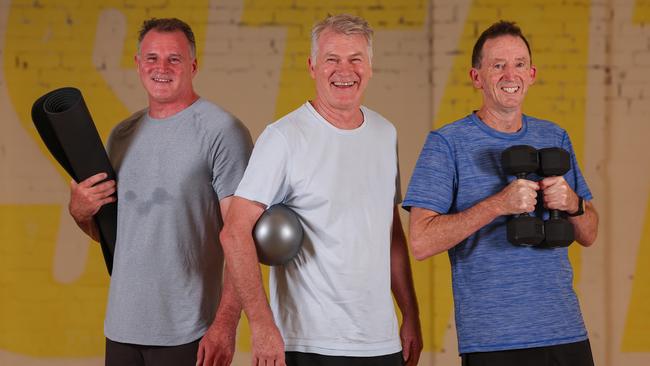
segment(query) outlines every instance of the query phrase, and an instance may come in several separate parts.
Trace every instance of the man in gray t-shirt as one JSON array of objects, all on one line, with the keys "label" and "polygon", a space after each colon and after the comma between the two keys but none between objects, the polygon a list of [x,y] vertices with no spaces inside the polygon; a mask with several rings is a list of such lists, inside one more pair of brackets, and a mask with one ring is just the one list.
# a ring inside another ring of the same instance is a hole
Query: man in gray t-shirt
[{"label": "man in gray t-shirt", "polygon": [[[140,35],[136,63],[140,78],[149,98],[149,106],[133,115],[115,127],[108,140],[108,152],[117,174],[118,225],[116,245],[105,325],[107,365],[191,365],[200,364],[229,364],[233,356],[236,327],[241,308],[223,268],[224,260],[218,236],[232,196],[244,172],[252,147],[250,134],[240,121],[217,106],[199,97],[193,90],[192,79],[197,70],[194,37],[189,26],[178,19],[153,19],[144,22]],[[101,173],[79,183],[71,182],[70,213],[81,228],[94,239],[99,239],[92,218],[102,205],[116,200],[116,181],[103,181],[107,175]]]}]

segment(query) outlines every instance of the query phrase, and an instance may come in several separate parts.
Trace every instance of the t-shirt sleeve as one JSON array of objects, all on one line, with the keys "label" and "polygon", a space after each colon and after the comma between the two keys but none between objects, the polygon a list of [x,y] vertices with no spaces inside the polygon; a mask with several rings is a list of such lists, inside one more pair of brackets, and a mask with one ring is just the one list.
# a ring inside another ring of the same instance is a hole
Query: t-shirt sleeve
[{"label": "t-shirt sleeve", "polygon": [[114,168],[116,164],[114,160],[114,155],[116,155],[117,148],[116,147],[116,130],[119,126],[118,124],[118,127],[113,128],[110,133],[105,143],[105,149],[111,163]]},{"label": "t-shirt sleeve", "polygon": [[252,140],[249,132],[245,126],[239,121],[234,119],[221,133],[215,143],[212,153],[212,186],[217,195],[219,200],[227,197],[233,195],[245,171],[252,149]]},{"label": "t-shirt sleeve", "polygon": [[256,201],[268,206],[284,201],[289,188],[288,184],[289,160],[289,148],[285,139],[274,127],[268,126],[259,137],[255,144],[252,155],[245,173],[235,195],[252,201]]},{"label": "t-shirt sleeve", "polygon": [[443,214],[449,212],[454,198],[454,189],[456,182],[456,168],[450,146],[446,139],[437,132],[431,132],[428,136],[417,162],[413,174],[409,183],[404,201],[402,205],[407,211],[412,207],[423,208]]},{"label": "t-shirt sleeve", "polygon": [[572,188],[578,196],[582,197],[586,200],[592,200],[592,194],[581,171],[579,166],[577,160],[569,135],[565,130],[563,138],[562,147],[563,148],[570,153],[571,161],[571,171],[564,176],[567,182]]},{"label": "t-shirt sleeve", "polygon": [[400,169],[399,158],[398,145],[396,142],[396,163],[397,167],[396,168],[395,189],[394,205],[399,205],[402,201],[401,179],[400,174]]}]

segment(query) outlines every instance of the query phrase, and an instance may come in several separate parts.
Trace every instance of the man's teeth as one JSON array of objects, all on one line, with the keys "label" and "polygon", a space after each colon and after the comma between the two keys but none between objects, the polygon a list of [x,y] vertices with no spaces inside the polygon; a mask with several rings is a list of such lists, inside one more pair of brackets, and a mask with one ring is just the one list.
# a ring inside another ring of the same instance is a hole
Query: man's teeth
[{"label": "man's teeth", "polygon": [[351,81],[347,82],[334,82],[332,83],[336,86],[350,86],[354,85],[355,82]]},{"label": "man's teeth", "polygon": [[164,83],[171,82],[171,79],[157,78],[151,78],[156,82],[162,82]]},{"label": "man's teeth", "polygon": [[519,87],[517,86],[515,87],[504,87],[501,89],[508,93],[514,93],[518,91]]}]

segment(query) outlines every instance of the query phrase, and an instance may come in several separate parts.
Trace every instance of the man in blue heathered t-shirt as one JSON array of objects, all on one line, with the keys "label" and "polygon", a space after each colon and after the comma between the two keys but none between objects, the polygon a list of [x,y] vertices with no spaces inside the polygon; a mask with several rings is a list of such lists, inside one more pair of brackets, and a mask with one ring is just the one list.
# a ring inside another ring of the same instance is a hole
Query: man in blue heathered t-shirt
[{"label": "man in blue heathered t-shirt", "polygon": [[[506,224],[509,215],[534,211],[538,202],[545,208],[563,210],[574,227],[576,241],[586,247],[593,244],[597,236],[598,216],[591,202],[592,195],[579,169],[568,134],[556,124],[522,114],[522,106],[528,87],[534,83],[536,75],[528,43],[515,23],[500,21],[483,32],[474,46],[470,76],[474,87],[482,91],[483,103],[480,109],[429,134],[410,182],[403,207],[411,211],[410,222],[411,249],[419,261],[447,250],[450,257],[459,348],[463,365],[527,365],[593,365],[591,351],[577,298],[572,286],[573,273],[566,248],[545,249],[512,245],[507,241]],[[530,145],[536,148],[561,147],[570,152],[572,169],[563,176],[542,178],[515,179],[506,174],[500,164],[501,151],[513,145]]]}]

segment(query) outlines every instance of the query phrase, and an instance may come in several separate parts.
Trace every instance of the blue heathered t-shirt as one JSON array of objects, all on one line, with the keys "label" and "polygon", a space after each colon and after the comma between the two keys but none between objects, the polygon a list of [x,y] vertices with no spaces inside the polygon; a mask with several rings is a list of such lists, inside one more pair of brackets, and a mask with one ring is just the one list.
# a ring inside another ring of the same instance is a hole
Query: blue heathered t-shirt
[{"label": "blue heathered t-shirt", "polygon": [[[576,342],[588,339],[577,298],[572,285],[573,275],[567,248],[543,249],[514,246],[507,241],[506,224],[508,217],[503,215],[448,250],[451,265],[456,321],[460,353],[483,352],[538,347]],[[502,150],[514,145],[530,145],[538,149],[549,147],[562,147],[571,153],[571,169],[564,177],[577,194],[587,200],[593,199],[591,193],[579,169],[567,132],[553,123],[524,115],[522,129],[515,133],[503,133],[486,126],[474,113],[429,134],[418,160],[403,203],[404,208],[418,207],[444,214],[462,212],[501,190],[513,179],[504,173],[500,161]],[[547,217],[540,195],[536,215]],[[541,178],[533,174],[527,178],[538,182]]]}]

